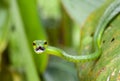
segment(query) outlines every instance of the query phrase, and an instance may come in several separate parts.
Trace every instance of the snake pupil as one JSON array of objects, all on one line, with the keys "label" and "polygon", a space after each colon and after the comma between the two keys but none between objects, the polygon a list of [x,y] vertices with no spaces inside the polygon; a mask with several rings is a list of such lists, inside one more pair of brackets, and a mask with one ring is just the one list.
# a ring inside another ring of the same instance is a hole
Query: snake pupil
[{"label": "snake pupil", "polygon": [[46,45],[47,43],[48,42],[43,43]]}]

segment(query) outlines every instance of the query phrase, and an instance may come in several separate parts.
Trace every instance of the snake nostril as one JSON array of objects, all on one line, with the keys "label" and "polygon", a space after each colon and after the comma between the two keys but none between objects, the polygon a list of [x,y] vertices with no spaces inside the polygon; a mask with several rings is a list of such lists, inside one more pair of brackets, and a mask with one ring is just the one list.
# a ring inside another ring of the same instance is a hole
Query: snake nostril
[{"label": "snake nostril", "polygon": [[36,47],[36,51],[40,50],[44,50],[44,48],[40,46],[37,48]]},{"label": "snake nostril", "polygon": [[39,47],[39,49],[42,49],[42,47]]}]

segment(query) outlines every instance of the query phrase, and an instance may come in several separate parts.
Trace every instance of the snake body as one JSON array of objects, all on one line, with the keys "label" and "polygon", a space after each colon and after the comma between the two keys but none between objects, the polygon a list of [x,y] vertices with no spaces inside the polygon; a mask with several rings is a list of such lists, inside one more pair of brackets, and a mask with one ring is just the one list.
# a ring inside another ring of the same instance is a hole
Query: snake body
[{"label": "snake body", "polygon": [[66,52],[61,49],[54,47],[48,45],[47,42],[48,41],[42,40],[37,40],[33,41],[33,45],[34,51],[38,54],[49,54],[57,56],[65,59],[72,62],[81,62],[97,59],[99,57],[100,57],[102,51],[101,48],[101,39],[104,31],[107,26],[107,25],[114,17],[114,16],[118,14],[120,10],[115,13],[111,13],[114,12],[120,5],[120,0],[115,0],[107,9],[106,11],[101,18],[99,24],[98,22],[98,27],[97,25],[96,29],[93,39],[94,44],[95,52],[92,53],[87,55],[74,56],[66,53]]}]

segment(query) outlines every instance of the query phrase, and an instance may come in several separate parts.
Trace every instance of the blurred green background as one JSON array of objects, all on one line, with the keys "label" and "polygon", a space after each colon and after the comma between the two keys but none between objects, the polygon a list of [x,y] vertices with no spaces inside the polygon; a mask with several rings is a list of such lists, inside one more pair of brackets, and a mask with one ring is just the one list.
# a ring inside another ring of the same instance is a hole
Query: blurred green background
[{"label": "blurred green background", "polygon": [[[67,52],[74,55],[74,54],[79,53],[83,50],[83,52],[86,52],[86,49],[82,49],[87,45],[91,46],[92,36],[94,31],[92,31],[94,25],[90,24],[85,24],[93,19],[95,21],[93,21],[96,25],[97,19],[98,21],[101,15],[96,15],[95,12],[97,13],[99,9],[100,14],[102,14],[107,6],[108,5],[113,1],[111,0],[0,0],[0,81],[90,81],[88,80],[81,80],[81,76],[80,69],[79,65],[81,65],[81,63],[77,64],[71,63],[57,57],[45,55],[38,55],[34,53],[32,46],[32,41],[37,40],[43,39],[44,40],[48,40],[49,44],[63,49]],[[86,37],[82,43],[81,41],[81,37],[82,39],[84,35],[85,37]],[[83,26],[84,27],[88,28],[86,29],[82,29],[86,31],[82,31],[81,31]],[[83,35],[84,32],[86,32],[87,33]],[[86,64],[87,67],[90,64]],[[91,49],[88,47],[90,52]],[[91,16],[89,17],[92,13],[92,18]],[[96,20],[94,19],[96,16]],[[90,30],[89,32],[86,30]],[[83,65],[82,68],[84,67]]]}]

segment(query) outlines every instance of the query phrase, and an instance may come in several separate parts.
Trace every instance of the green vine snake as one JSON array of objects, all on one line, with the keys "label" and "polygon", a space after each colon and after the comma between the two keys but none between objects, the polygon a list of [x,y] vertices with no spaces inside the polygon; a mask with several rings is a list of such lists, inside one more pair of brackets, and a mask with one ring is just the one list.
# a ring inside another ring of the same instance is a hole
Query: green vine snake
[{"label": "green vine snake", "polygon": [[81,62],[97,59],[99,56],[100,58],[101,52],[102,54],[101,45],[101,41],[102,35],[104,31],[107,26],[108,23],[118,14],[120,10],[117,10],[120,5],[120,0],[115,0],[106,10],[102,17],[101,18],[96,28],[95,35],[94,33],[93,41],[95,50],[96,51],[90,54],[86,55],[75,56],[71,55],[70,55],[65,52],[61,49],[54,47],[48,45],[47,41],[43,40],[37,40],[33,41],[33,47],[34,51],[38,54],[49,54],[57,56],[65,59],[72,62]]}]

